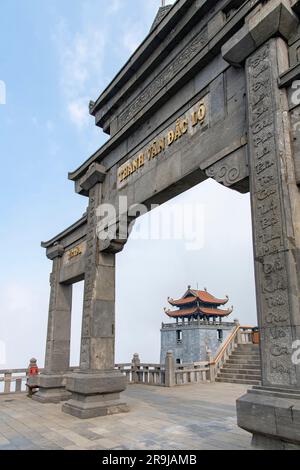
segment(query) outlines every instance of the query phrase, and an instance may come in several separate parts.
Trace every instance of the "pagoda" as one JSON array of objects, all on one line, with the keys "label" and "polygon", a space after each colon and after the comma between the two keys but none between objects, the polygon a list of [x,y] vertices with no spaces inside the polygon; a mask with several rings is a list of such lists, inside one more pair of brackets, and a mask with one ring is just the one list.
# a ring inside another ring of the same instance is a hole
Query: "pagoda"
[{"label": "pagoda", "polygon": [[165,309],[165,313],[171,318],[176,318],[177,322],[180,318],[184,322],[186,318],[189,320],[195,319],[209,321],[212,319],[214,323],[218,317],[221,323],[223,318],[231,314],[233,310],[233,307],[226,309],[219,308],[228,303],[229,299],[227,295],[224,299],[218,299],[208,292],[206,288],[203,290],[196,290],[188,286],[188,289],[180,299],[176,300],[169,298],[168,299],[169,304],[173,307],[177,307],[177,309]]}]

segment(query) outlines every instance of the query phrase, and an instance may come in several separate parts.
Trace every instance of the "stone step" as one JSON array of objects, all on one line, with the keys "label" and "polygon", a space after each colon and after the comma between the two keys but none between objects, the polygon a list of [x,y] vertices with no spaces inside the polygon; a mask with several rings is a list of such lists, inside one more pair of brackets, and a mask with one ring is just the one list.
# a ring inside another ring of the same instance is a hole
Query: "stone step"
[{"label": "stone step", "polygon": [[234,359],[228,359],[226,362],[226,364],[237,364],[235,365],[241,364],[241,365],[245,364],[252,365],[259,367],[260,367],[260,361],[253,360],[241,359],[238,360]]},{"label": "stone step", "polygon": [[255,380],[260,381],[261,379],[261,374],[253,375],[244,374],[226,373],[221,372],[218,376],[218,378],[230,379],[245,380]]},{"label": "stone step", "polygon": [[228,361],[227,361],[222,368],[227,369],[232,369],[237,368],[242,369],[261,370],[260,363],[259,365],[257,364],[253,365],[246,363],[248,364],[242,364],[238,363],[236,364],[228,363]]},{"label": "stone step", "polygon": [[235,383],[251,385],[253,386],[261,384],[261,367],[259,346],[251,343],[249,344],[239,344],[235,350],[231,354],[229,358],[222,367],[216,378],[217,382]]},{"label": "stone step", "polygon": [[237,346],[237,350],[248,350],[255,351],[259,352],[259,347],[258,345],[250,344],[240,344]]},{"label": "stone step", "polygon": [[217,378],[216,377],[216,382],[229,383],[245,384],[252,385],[260,385],[261,382],[257,380],[251,380],[235,379]]},{"label": "stone step", "polygon": [[244,357],[248,359],[253,359],[258,360],[260,359],[260,355],[256,354],[252,354],[237,352],[233,352],[231,355],[231,357]]},{"label": "stone step", "polygon": [[259,364],[260,364],[260,359],[247,357],[243,356],[230,356],[229,360],[233,360],[234,361],[243,363],[248,362],[253,362]]},{"label": "stone step", "polygon": [[222,368],[220,372],[220,373],[225,374],[236,374],[253,375],[260,375],[261,377],[261,369],[250,369],[232,368]]}]

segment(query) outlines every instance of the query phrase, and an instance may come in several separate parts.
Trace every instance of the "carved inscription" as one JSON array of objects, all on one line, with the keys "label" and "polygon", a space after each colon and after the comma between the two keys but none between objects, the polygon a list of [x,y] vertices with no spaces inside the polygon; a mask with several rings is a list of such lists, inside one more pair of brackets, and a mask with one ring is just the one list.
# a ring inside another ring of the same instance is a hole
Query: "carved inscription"
[{"label": "carved inscription", "polygon": [[292,342],[289,324],[289,312],[288,279],[285,252],[285,242],[283,229],[285,216],[281,201],[281,184],[280,157],[276,148],[277,130],[275,122],[276,114],[276,103],[275,96],[277,84],[273,76],[276,65],[273,61],[272,48],[277,46],[271,41],[265,45],[251,56],[247,62],[248,95],[249,103],[249,132],[251,155],[252,202],[254,211],[254,247],[257,273],[258,295],[262,334],[263,362],[263,377],[268,383],[276,385],[293,384],[295,380],[290,348]]},{"label": "carved inscription", "polygon": [[56,304],[58,289],[59,278],[61,265],[61,257],[56,257],[53,261],[53,267],[52,271],[50,275],[50,287],[51,287],[50,291],[49,312],[47,332],[47,340],[45,360],[45,370],[51,370],[51,365],[52,367],[51,361],[53,344],[52,337],[53,324],[54,320],[54,316],[56,308]]},{"label": "carved inscription", "polygon": [[137,113],[146,105],[150,102],[150,101],[158,92],[164,88],[166,84],[176,76],[182,68],[196,56],[202,49],[208,41],[208,35],[207,26],[205,29],[198,33],[194,38],[179,54],[144,90],[126,109],[119,117],[119,122],[120,128],[129,122],[134,116]]},{"label": "carved inscription", "polygon": [[144,167],[150,164],[164,154],[173,146],[184,138],[192,136],[197,132],[204,132],[209,125],[210,95],[207,94],[197,103],[193,106],[183,115],[176,119],[176,122],[170,127],[156,136],[156,138],[149,143],[136,155],[127,161],[118,168],[118,172],[117,181],[118,189],[122,189],[135,176],[139,176]]}]

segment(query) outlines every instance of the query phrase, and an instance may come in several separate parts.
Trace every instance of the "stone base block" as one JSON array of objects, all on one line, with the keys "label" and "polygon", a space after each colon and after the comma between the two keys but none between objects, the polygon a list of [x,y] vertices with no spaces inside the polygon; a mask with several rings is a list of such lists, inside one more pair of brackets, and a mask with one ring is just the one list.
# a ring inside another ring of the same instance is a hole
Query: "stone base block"
[{"label": "stone base block", "polygon": [[295,390],[269,387],[260,387],[258,386],[251,389],[243,396],[237,400],[237,418],[239,427],[240,427],[253,434],[252,446],[261,449],[277,450],[300,449],[300,391]]},{"label": "stone base block", "polygon": [[72,398],[62,406],[62,411],[66,413],[74,416],[81,419],[86,419],[103,416],[128,412],[129,408],[126,403],[122,403],[119,399],[119,395],[117,394],[110,400],[104,399],[104,396],[96,396],[96,400],[92,402],[89,402],[88,399],[79,399],[75,396]]},{"label": "stone base block", "polygon": [[94,371],[79,372],[71,374],[67,377],[66,389],[72,393],[72,397],[62,407],[63,412],[67,413],[82,419],[86,419],[120,413],[129,411],[128,405],[120,400],[120,393],[126,389],[126,377],[122,375],[119,371],[111,370],[113,371]]},{"label": "stone base block", "polygon": [[65,375],[47,375],[41,374],[35,378],[36,385],[40,388],[32,397],[32,399],[41,403],[58,403],[62,401],[67,401],[71,397],[71,393],[65,389]]}]

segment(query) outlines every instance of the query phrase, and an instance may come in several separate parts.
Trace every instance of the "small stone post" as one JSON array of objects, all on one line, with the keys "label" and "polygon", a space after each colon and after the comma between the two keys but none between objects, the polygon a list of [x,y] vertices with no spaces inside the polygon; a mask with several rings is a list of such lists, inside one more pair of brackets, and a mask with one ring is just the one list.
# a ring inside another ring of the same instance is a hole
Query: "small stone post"
[{"label": "small stone post", "polygon": [[133,355],[132,362],[132,382],[134,383],[138,383],[139,381],[139,376],[138,371],[140,368],[140,360],[138,352]]},{"label": "small stone post", "polygon": [[209,367],[209,378],[210,382],[215,382],[215,365],[213,362],[213,358],[211,350],[208,349],[207,352],[207,359]]},{"label": "small stone post", "polygon": [[[242,343],[241,330],[239,329],[236,337],[236,342],[237,344],[241,344]],[[237,328],[238,327],[240,326],[240,324],[238,319],[234,319],[234,322]]]},{"label": "small stone post", "polygon": [[[37,359],[35,358],[31,358],[28,366],[26,376],[27,374],[27,380],[26,384],[28,392],[28,397],[32,398],[33,394],[33,390],[38,388],[38,378],[39,370],[37,364]],[[19,393],[21,390],[21,388],[19,388]]]},{"label": "small stone post", "polygon": [[172,351],[168,351],[166,356],[165,365],[165,386],[167,387],[171,387],[175,386],[175,363],[173,353]]}]

